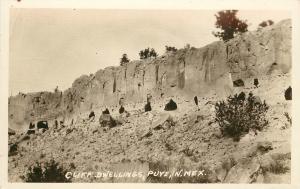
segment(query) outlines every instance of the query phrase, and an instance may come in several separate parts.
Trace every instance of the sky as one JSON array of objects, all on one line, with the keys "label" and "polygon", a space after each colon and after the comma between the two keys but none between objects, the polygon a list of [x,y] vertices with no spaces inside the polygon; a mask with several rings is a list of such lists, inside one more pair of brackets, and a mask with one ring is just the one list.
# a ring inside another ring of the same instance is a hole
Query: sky
[{"label": "sky", "polygon": [[[182,48],[187,44],[199,48],[219,39],[213,36],[211,32],[216,31],[215,24],[215,15],[218,10],[112,10],[90,9],[45,9],[11,8],[10,13],[9,60],[9,92],[11,96],[21,92],[53,91],[57,85],[61,91],[70,87],[75,79],[84,74],[90,74],[109,66],[118,66],[121,58],[122,54],[126,53],[131,60],[135,60],[139,59],[138,52],[142,49],[149,47],[154,48],[160,56],[164,53],[165,45]],[[291,18],[290,12],[286,11],[265,10],[261,11],[251,11],[241,10],[238,14],[239,19],[247,20],[249,25],[248,30],[255,30],[260,22],[269,19],[273,20],[275,23],[284,19]]]}]

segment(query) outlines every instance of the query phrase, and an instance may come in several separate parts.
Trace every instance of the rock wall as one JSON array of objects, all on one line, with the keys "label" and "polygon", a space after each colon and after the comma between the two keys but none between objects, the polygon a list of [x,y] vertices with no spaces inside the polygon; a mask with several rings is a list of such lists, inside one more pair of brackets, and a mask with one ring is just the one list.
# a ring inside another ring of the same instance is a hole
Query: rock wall
[{"label": "rock wall", "polygon": [[125,105],[136,103],[141,103],[146,101],[147,94],[151,94],[154,101],[161,100],[168,97],[179,96],[190,100],[195,95],[201,96],[209,93],[221,96],[226,96],[232,92],[232,80],[254,77],[259,77],[262,75],[278,73],[286,73],[290,71],[291,67],[291,20],[284,20],[273,26],[264,28],[258,31],[248,32],[238,36],[227,42],[218,41],[201,48],[197,48],[181,49],[174,53],[166,54],[155,59],[129,62],[126,66],[112,67],[108,67],[88,76],[84,75],[80,77],[73,82],[72,87],[63,92],[42,92],[26,94],[21,94],[9,98],[9,127],[18,130],[26,129],[30,121],[34,122],[45,119],[50,120],[76,114],[105,106],[118,106],[120,98],[124,98]]}]

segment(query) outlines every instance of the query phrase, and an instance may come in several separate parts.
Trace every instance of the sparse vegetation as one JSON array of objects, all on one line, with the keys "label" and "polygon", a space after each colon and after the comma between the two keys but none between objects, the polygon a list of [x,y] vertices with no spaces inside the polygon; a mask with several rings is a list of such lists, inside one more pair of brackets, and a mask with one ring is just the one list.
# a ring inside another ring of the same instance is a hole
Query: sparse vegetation
[{"label": "sparse vegetation", "polygon": [[58,162],[55,162],[53,159],[43,164],[39,162],[35,162],[37,163],[33,166],[29,167],[26,174],[23,178],[25,182],[36,182],[49,183],[53,182],[60,183],[71,182],[70,180],[65,177],[65,175],[67,171],[61,166],[60,166]]},{"label": "sparse vegetation", "polygon": [[149,47],[145,49],[140,51],[139,53],[140,59],[155,58],[158,56],[157,52],[152,48],[150,49]]},{"label": "sparse vegetation", "polygon": [[245,134],[249,132],[249,130],[262,130],[268,123],[265,116],[267,111],[270,107],[264,102],[262,103],[255,100],[255,96],[250,92],[248,98],[240,98],[236,93],[233,97],[231,96],[228,97],[226,102],[222,101],[218,102],[215,106],[216,116],[216,120],[220,127],[222,134],[226,136],[232,137],[235,141],[239,141],[240,137]]},{"label": "sparse vegetation", "polygon": [[270,172],[276,174],[282,174],[286,173],[289,169],[290,168],[286,166],[282,160],[274,160],[274,162],[273,162],[267,167],[262,170],[265,172]]},{"label": "sparse vegetation", "polygon": [[248,25],[245,20],[241,20],[236,16],[238,12],[238,10],[223,10],[225,11],[220,11],[215,15],[216,19],[215,25],[217,29],[218,28],[222,30],[222,31],[217,32],[213,32],[213,35],[223,40],[224,41],[226,41],[233,38],[237,33],[242,33],[247,31]]}]

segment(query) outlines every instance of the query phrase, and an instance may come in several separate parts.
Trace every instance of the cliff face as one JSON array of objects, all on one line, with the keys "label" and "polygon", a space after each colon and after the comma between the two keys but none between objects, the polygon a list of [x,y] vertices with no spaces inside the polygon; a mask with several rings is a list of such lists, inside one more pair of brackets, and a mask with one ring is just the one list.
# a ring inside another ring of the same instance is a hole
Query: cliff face
[{"label": "cliff face", "polygon": [[175,53],[165,55],[156,59],[141,61],[133,61],[122,67],[110,67],[98,71],[94,74],[82,76],[74,81],[72,87],[63,92],[49,93],[51,92],[44,92],[25,94],[21,94],[9,98],[9,127],[15,129],[27,128],[30,121],[36,121],[44,119],[51,120],[58,118],[62,118],[66,116],[100,108],[104,106],[117,106],[123,97],[125,105],[146,102],[147,93],[153,95],[153,101],[158,101],[173,96],[180,96],[185,99],[189,100],[196,95],[200,96],[211,93],[222,97],[230,94],[232,90],[232,80],[254,77],[258,77],[268,74],[289,72],[291,68],[291,20],[285,20],[273,26],[265,28],[260,31],[248,32],[241,35],[227,42],[218,41],[201,48],[180,49]]}]

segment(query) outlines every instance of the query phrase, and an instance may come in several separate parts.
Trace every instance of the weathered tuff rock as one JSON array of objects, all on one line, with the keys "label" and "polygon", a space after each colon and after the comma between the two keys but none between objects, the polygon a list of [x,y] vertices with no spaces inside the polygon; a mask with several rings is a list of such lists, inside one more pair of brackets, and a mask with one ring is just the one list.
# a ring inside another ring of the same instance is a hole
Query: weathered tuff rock
[{"label": "weathered tuff rock", "polygon": [[246,159],[242,161],[241,161],[236,165],[231,168],[226,177],[224,181],[226,183],[251,183],[255,182],[257,178],[261,173],[261,168],[259,162],[255,159]]},{"label": "weathered tuff rock", "polygon": [[77,113],[89,111],[95,107],[118,105],[120,99],[123,99],[125,105],[129,103],[142,103],[146,101],[147,94],[151,94],[153,101],[174,96],[179,96],[189,99],[196,95],[200,96],[209,92],[216,93],[222,97],[227,96],[232,92],[232,81],[252,77],[259,78],[265,74],[280,73],[288,73],[291,67],[291,20],[284,20],[273,26],[265,28],[259,31],[249,32],[242,34],[227,42],[218,41],[201,48],[190,48],[180,49],[175,53],[149,60],[129,62],[126,66],[110,67],[98,71],[94,74],[89,75],[84,75],[75,80],[72,87],[62,92],[57,91],[53,93],[49,92],[43,92],[24,94],[20,94],[9,98],[9,127],[19,130],[27,128],[30,122],[35,122],[39,119],[45,119],[49,120],[60,119],[64,119],[69,115]]},{"label": "weathered tuff rock", "polygon": [[102,114],[99,119],[99,122],[102,127],[107,127],[111,128],[116,126],[117,124],[117,123],[112,117],[110,114]]}]

